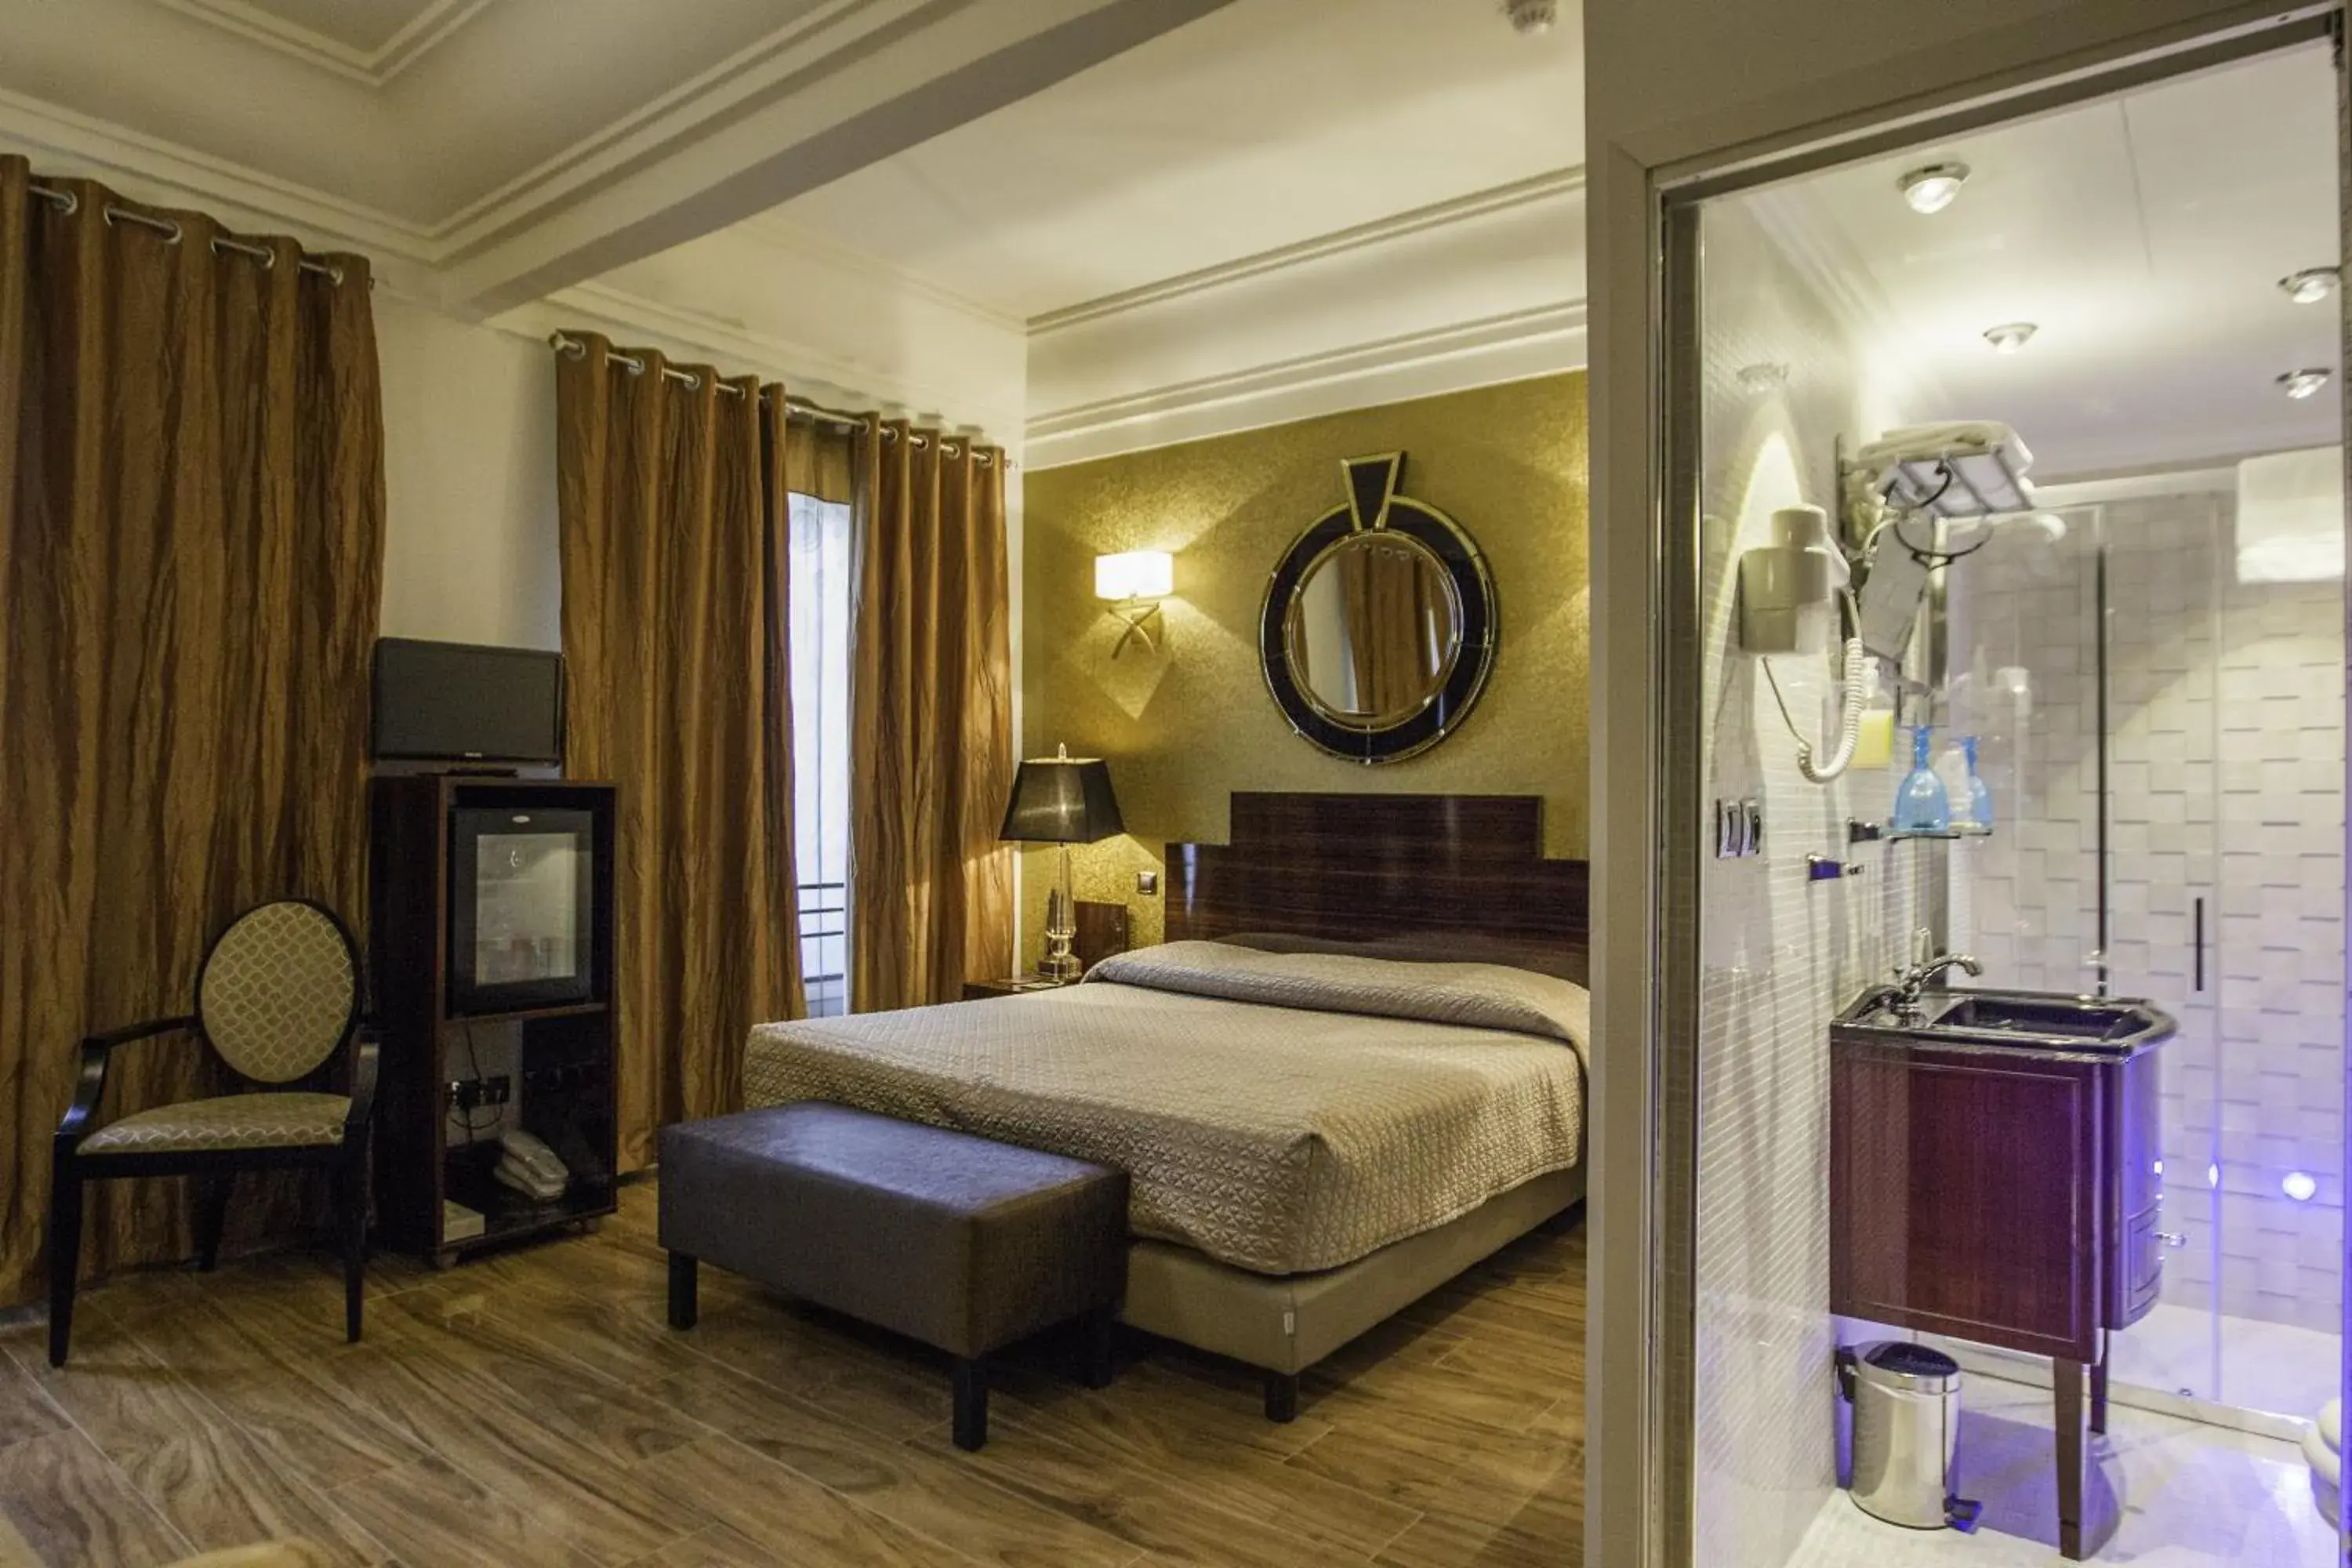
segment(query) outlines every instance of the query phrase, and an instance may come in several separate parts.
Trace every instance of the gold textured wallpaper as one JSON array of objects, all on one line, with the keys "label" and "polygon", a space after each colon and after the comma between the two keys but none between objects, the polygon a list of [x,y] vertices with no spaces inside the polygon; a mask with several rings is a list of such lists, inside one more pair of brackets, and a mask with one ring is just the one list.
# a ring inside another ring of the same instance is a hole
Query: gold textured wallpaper
[{"label": "gold textured wallpaper", "polygon": [[[1078,896],[1129,904],[1138,945],[1161,940],[1162,902],[1135,892],[1137,870],[1160,868],[1166,841],[1225,841],[1229,794],[1237,790],[1536,794],[1544,797],[1548,853],[1575,858],[1588,854],[1588,455],[1585,377],[1580,372],[1408,402],[1031,473],[1025,477],[1024,571],[1024,755],[1051,755],[1055,744],[1107,759],[1130,837],[1074,850]],[[1267,578],[1293,538],[1344,500],[1342,459],[1399,449],[1407,454],[1401,491],[1449,513],[1485,551],[1496,583],[1500,636],[1492,681],[1463,727],[1430,751],[1403,762],[1370,767],[1328,756],[1293,734],[1264,684],[1256,632]],[[1158,651],[1133,643],[1113,658],[1122,623],[1092,593],[1096,555],[1152,548],[1174,552],[1175,594],[1152,628]],[[1024,858],[1024,964],[1033,968],[1054,851],[1034,849]]]}]

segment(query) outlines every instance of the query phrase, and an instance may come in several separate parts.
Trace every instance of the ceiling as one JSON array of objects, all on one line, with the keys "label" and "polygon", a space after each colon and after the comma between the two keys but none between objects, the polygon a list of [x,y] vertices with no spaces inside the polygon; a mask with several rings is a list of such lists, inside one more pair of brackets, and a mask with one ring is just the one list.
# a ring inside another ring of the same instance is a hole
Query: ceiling
[{"label": "ceiling", "polygon": [[156,3],[294,57],[379,86],[482,12],[491,0],[156,0]]},{"label": "ceiling", "polygon": [[[1835,295],[1908,420],[1997,419],[2018,429],[2042,479],[2197,462],[2339,439],[2341,371],[2337,302],[2295,306],[2275,286],[2285,274],[2338,263],[2335,80],[2326,46],[2315,44],[1811,177],[1742,198],[1794,258]],[[1937,215],[1914,214],[1898,195],[1899,174],[1923,163],[1966,162],[1974,173],[1954,204]],[[2284,397],[2274,378],[2307,365],[2337,372],[2324,394],[2300,402]],[[2037,322],[2039,332],[2015,355],[1996,354],[1980,334],[2012,321]]]},{"label": "ceiling", "polygon": [[1003,315],[1030,319],[1582,163],[1581,16],[1571,2],[1547,35],[1515,35],[1495,0],[1238,0],[1034,95],[782,205],[761,220],[875,258]]},{"label": "ceiling", "polygon": [[454,307],[494,312],[727,226],[1034,92],[1225,3],[1218,0],[13,0],[0,43],[0,149],[26,152],[46,172],[103,178],[144,199],[207,207],[235,225],[289,229],[309,243],[363,249],[407,291]]}]

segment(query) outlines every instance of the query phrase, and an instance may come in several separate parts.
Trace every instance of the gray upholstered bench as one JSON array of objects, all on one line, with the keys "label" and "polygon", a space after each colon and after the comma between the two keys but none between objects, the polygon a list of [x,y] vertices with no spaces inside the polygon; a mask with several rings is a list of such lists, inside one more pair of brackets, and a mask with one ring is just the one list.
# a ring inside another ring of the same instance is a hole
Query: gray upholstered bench
[{"label": "gray upholstered bench", "polygon": [[967,1450],[982,1447],[986,1434],[985,1356],[1039,1330],[1083,1315],[1088,1319],[1088,1381],[1100,1387],[1110,1378],[1110,1332],[1124,1279],[1129,1179],[1122,1171],[826,1103],[806,1102],[668,1126],[660,1137],[659,1242],[669,1253],[669,1323],[681,1331],[695,1324],[698,1261],[705,1261],[814,1303],[929,1343],[954,1356],[954,1442]]}]

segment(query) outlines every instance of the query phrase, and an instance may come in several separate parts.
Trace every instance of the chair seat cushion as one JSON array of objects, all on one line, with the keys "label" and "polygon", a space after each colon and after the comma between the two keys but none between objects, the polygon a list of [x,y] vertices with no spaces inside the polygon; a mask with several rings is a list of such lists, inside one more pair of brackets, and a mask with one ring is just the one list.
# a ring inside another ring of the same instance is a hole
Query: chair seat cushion
[{"label": "chair seat cushion", "polygon": [[352,1101],[345,1096],[303,1092],[260,1092],[183,1102],[135,1112],[117,1120],[87,1137],[79,1147],[83,1154],[179,1152],[340,1145]]}]

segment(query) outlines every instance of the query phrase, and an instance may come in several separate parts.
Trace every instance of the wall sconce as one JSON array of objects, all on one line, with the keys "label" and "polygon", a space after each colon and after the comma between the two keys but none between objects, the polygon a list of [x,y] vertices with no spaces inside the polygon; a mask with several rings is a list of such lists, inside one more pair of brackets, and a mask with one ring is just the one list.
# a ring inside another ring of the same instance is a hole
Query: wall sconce
[{"label": "wall sconce", "polygon": [[1116,658],[1130,640],[1140,638],[1148,651],[1158,651],[1148,625],[1160,615],[1160,601],[1172,595],[1172,554],[1159,551],[1139,551],[1095,557],[1096,595],[1113,605],[1113,611],[1125,624],[1125,627],[1111,655]]}]

